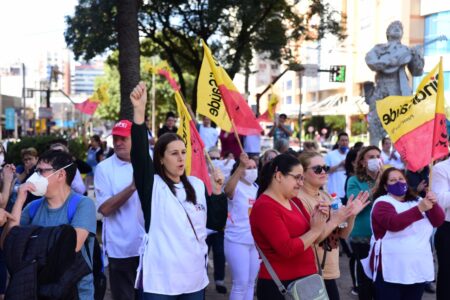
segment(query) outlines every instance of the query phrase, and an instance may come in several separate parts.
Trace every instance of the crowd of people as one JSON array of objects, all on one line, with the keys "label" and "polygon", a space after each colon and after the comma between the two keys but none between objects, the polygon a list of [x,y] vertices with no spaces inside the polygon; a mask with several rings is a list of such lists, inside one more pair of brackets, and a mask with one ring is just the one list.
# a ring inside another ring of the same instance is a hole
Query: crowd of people
[{"label": "crowd of people", "polygon": [[[431,285],[435,280],[433,246],[437,255],[437,299],[450,299],[450,260],[447,256],[450,248],[450,158],[416,172],[409,171],[387,137],[382,140],[381,149],[376,145],[363,145],[360,141],[350,147],[350,137],[344,132],[339,134],[334,148],[325,154],[319,152],[317,142],[305,141],[301,151],[290,150],[289,141],[292,132],[286,122],[287,115],[281,114],[268,134],[274,138],[274,147],[261,152],[260,136],[238,136],[216,129],[206,116],[196,125],[210,157],[209,171],[213,193],[208,194],[204,182],[195,177],[186,175],[186,145],[177,133],[176,116],[169,112],[162,128],[154,135],[146,124],[147,89],[141,82],[130,95],[134,113],[132,121],[120,120],[112,129],[114,152],[106,150],[98,136],[92,136],[85,163],[73,157],[64,141],[50,144],[46,152],[40,154],[33,148],[26,148],[21,151],[22,164],[17,166],[4,161],[6,150],[0,147],[1,175],[0,220],[4,253],[0,253],[0,294],[9,299],[26,299],[15,295],[21,292],[8,286],[7,282],[19,282],[27,276],[36,276],[35,298],[55,292],[55,286],[62,287],[61,281],[49,281],[49,272],[39,258],[34,269],[25,274],[12,267],[7,250],[19,243],[17,237],[20,228],[59,228],[68,224],[75,230],[64,239],[71,240],[74,249],[59,254],[61,258],[68,257],[64,265],[55,266],[62,278],[77,277],[63,282],[68,289],[58,289],[61,299],[97,299],[100,287],[93,271],[96,260],[95,245],[100,239],[104,264],[108,267],[110,288],[113,299],[180,300],[203,300],[209,283],[208,268],[214,268],[214,283],[217,293],[228,294],[230,300],[270,300],[285,299],[273,277],[274,272],[285,287],[297,280],[320,272],[329,300],[339,300],[340,294],[337,283],[342,272],[350,272],[353,283],[352,293],[363,299],[421,299],[424,291],[434,292]],[[51,245],[39,248],[39,257],[49,257],[59,250],[61,235],[53,233]],[[339,262],[341,251],[349,255],[349,267],[341,271]],[[224,284],[226,261],[232,280],[231,291]],[[97,229],[97,212],[103,216],[101,234]],[[31,248],[35,243],[31,238],[20,243]],[[95,201],[87,196],[91,185],[94,189]],[[211,253],[214,259],[211,267],[208,258]],[[266,257],[271,269],[261,258]]]}]

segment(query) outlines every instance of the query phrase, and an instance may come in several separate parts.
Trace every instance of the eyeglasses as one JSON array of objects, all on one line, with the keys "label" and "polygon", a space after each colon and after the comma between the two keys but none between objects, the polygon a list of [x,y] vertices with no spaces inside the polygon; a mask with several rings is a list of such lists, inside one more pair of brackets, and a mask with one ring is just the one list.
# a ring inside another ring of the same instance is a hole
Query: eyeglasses
[{"label": "eyeglasses", "polygon": [[307,169],[312,169],[314,173],[318,175],[322,173],[322,171],[325,171],[325,173],[329,173],[328,172],[330,169],[330,167],[325,165],[322,166],[318,165],[316,166],[310,167]]},{"label": "eyeglasses", "polygon": [[52,168],[36,168],[35,171],[37,174],[41,175],[46,172],[48,172],[56,169]]},{"label": "eyeglasses", "polygon": [[218,157],[210,157],[211,160],[220,160],[220,158]]},{"label": "eyeglasses", "polygon": [[289,173],[287,175],[291,176],[298,182],[303,182],[304,178],[305,177],[301,174],[297,174],[297,175]]}]

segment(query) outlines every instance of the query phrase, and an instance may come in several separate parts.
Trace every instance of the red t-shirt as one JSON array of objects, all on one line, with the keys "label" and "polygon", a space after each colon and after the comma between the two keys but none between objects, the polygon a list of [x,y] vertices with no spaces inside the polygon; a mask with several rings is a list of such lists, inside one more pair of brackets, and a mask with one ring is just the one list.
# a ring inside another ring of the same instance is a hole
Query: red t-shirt
[{"label": "red t-shirt", "polygon": [[[309,220],[310,216],[299,199],[295,198],[291,199],[301,208],[302,214],[293,204],[290,211],[270,197],[263,194],[256,201],[252,209],[250,220],[251,230],[255,241],[269,261],[278,276],[281,280],[290,280],[306,276],[317,273],[315,258],[312,248],[309,246],[305,251],[303,242],[299,237],[310,230]],[[262,262],[258,278],[267,279],[271,279],[271,276]]]}]

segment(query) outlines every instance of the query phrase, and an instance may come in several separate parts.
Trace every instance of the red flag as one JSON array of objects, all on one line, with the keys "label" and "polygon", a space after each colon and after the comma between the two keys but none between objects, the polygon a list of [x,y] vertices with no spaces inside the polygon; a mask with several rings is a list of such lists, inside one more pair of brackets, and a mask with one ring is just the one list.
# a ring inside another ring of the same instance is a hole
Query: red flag
[{"label": "red flag", "polygon": [[209,196],[212,192],[212,188],[208,171],[207,163],[205,157],[203,150],[205,146],[196,128],[196,123],[191,119],[189,123],[190,128],[191,150],[191,166],[190,175],[194,176],[202,180],[205,184],[207,190]]},{"label": "red flag", "polygon": [[259,122],[273,122],[273,118],[270,118],[269,111],[267,110],[257,118],[258,123]]},{"label": "red flag", "polygon": [[75,108],[81,112],[89,115],[93,115],[95,112],[99,104],[99,102],[95,102],[90,100],[91,99],[88,99],[84,101],[85,102],[75,104]]}]

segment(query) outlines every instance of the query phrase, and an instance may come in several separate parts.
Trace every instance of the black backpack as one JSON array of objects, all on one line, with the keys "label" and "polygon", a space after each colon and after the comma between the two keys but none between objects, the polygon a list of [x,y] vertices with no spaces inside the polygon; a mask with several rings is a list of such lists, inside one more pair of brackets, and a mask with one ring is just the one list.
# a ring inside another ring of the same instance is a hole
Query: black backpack
[{"label": "black backpack", "polygon": [[[87,254],[92,266],[93,277],[94,281],[94,300],[103,300],[105,295],[107,285],[107,281],[106,276],[104,270],[104,266],[101,248],[99,242],[94,234],[90,233],[84,244]],[[78,204],[84,195],[72,192],[72,197],[66,201],[69,201],[68,206],[67,215],[70,224],[76,211]],[[30,222],[35,216],[44,199],[45,198],[40,198],[30,203],[29,211]],[[93,257],[90,256],[89,245],[89,237],[93,237],[94,241]]]}]

